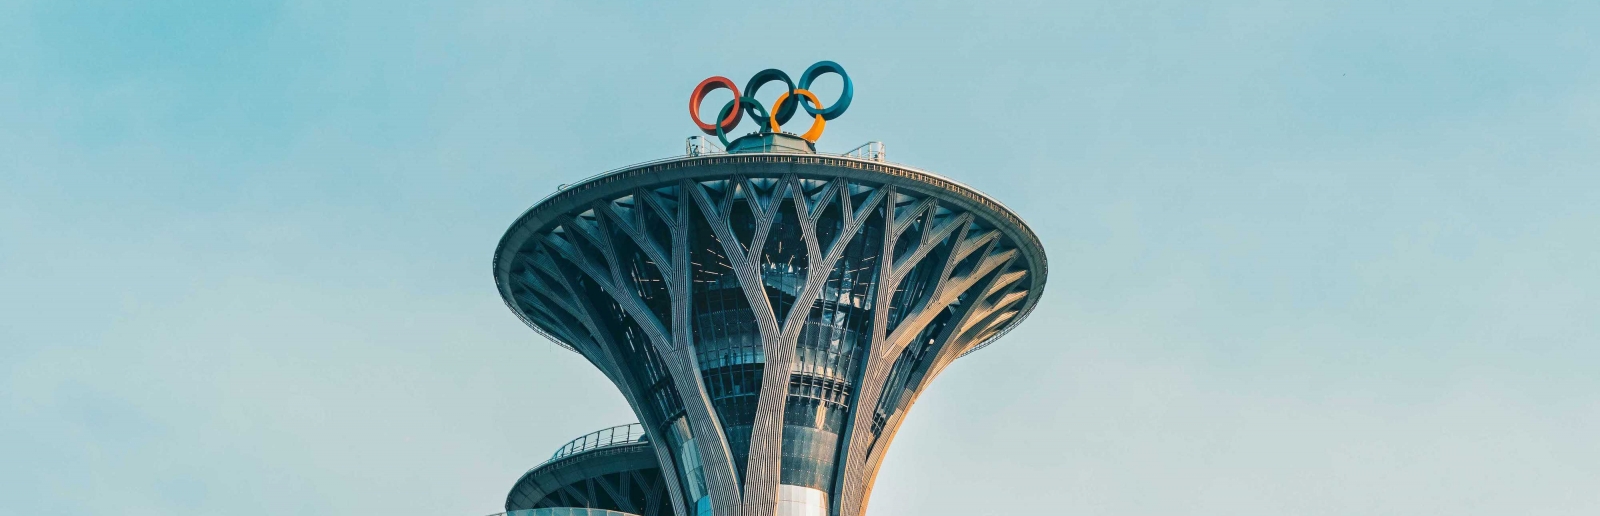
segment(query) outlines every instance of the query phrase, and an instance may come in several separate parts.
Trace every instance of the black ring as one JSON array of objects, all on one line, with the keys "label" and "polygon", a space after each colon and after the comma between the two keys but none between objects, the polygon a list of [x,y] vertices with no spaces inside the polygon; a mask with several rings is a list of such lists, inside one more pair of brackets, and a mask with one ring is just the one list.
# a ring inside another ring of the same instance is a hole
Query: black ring
[{"label": "black ring", "polygon": [[[787,87],[788,96],[777,108],[775,114],[780,125],[786,123],[791,119],[799,105],[799,96],[795,95],[796,85],[785,72],[777,69],[766,69],[755,74],[746,85],[743,95],[754,100],[757,90],[764,84],[776,80],[784,82]],[[767,131],[771,125],[765,110],[759,115],[754,110],[747,106],[744,110],[758,123],[760,131]]]}]

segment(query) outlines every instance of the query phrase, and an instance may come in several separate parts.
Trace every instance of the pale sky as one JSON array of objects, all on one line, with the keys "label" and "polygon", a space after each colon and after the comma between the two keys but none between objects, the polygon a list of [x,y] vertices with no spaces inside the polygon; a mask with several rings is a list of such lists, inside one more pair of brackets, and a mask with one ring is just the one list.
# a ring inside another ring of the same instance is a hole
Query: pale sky
[{"label": "pale sky", "polygon": [[999,343],[955,363],[918,402],[881,470],[868,515],[1591,515],[1600,513],[1600,78],[1600,2],[1149,2],[722,4],[487,2],[0,1],[0,514],[481,516],[500,511],[511,483],[573,436],[634,420],[622,398],[595,368],[526,329],[500,302],[489,272],[494,244],[517,215],[560,184],[619,166],[679,154],[694,129],[684,110],[691,87],[712,74],[742,81],[764,67],[798,72],[822,58],[840,62],[855,80],[855,104],[822,137],[824,152],[883,140],[891,160],[938,172],[993,194],[1033,224],[1050,257],[1050,283],[1034,315]]}]

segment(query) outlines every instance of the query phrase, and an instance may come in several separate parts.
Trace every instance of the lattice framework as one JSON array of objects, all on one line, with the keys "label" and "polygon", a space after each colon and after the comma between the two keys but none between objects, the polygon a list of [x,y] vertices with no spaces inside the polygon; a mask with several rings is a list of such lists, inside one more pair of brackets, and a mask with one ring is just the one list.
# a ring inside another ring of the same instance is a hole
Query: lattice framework
[{"label": "lattice framework", "polygon": [[[772,515],[781,474],[786,405],[797,375],[797,341],[819,307],[838,300],[821,299],[829,284],[852,242],[861,234],[878,234],[870,300],[863,301],[871,318],[869,340],[852,372],[851,398],[827,488],[832,514],[856,516],[864,506],[885,450],[916,395],[951,361],[1004,333],[1030,311],[1044,285],[1045,262],[1036,238],[1007,210],[932,176],[882,170],[882,165],[840,167],[809,156],[741,156],[679,160],[648,171],[604,177],[538,205],[513,226],[496,257],[496,278],[509,305],[532,326],[590,360],[615,382],[655,436],[657,459],[680,472],[666,477],[676,508],[687,510],[700,480],[718,514]],[[753,320],[763,357],[758,400],[749,435],[747,460],[740,466],[702,376],[693,327],[696,280],[713,266],[691,261],[694,228],[710,229],[727,274],[734,276]],[[773,256],[789,257],[786,264],[774,263]],[[780,280],[799,276],[799,285]]]}]

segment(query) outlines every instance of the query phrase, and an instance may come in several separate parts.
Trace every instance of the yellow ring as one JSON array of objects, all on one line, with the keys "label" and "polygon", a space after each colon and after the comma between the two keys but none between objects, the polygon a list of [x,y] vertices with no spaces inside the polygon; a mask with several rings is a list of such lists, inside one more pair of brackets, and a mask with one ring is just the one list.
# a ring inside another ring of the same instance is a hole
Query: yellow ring
[{"label": "yellow ring", "polygon": [[[826,121],[819,113],[815,118],[813,125],[806,133],[799,137],[813,143],[819,139],[825,127]],[[816,106],[818,111],[825,109],[817,97],[809,91],[804,89],[796,89],[795,94],[802,95],[812,102]],[[776,116],[769,117],[771,132],[780,132],[781,128]],[[784,92],[778,97],[773,106],[782,106],[789,95],[789,92]]]}]

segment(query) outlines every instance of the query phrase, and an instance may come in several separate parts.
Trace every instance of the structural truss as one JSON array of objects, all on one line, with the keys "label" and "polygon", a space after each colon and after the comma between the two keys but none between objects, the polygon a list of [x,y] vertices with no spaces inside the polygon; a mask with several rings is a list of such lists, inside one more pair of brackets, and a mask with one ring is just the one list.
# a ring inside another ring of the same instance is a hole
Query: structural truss
[{"label": "structural truss", "polygon": [[1046,258],[1035,235],[1010,210],[975,190],[923,171],[875,161],[814,154],[733,154],[677,158],[608,173],[564,189],[525,212],[502,239],[493,264],[497,285],[511,309],[533,328],[588,359],[619,387],[648,431],[675,507],[683,514],[764,516],[792,514],[858,516],[866,504],[877,469],[906,412],[928,382],[956,358],[986,345],[1022,320],[1038,300],[1046,280]]}]

